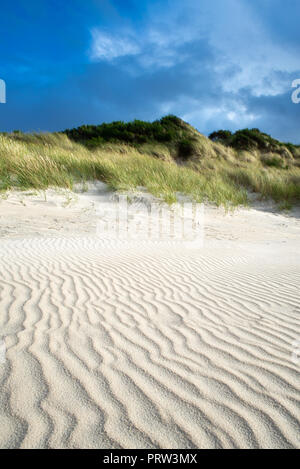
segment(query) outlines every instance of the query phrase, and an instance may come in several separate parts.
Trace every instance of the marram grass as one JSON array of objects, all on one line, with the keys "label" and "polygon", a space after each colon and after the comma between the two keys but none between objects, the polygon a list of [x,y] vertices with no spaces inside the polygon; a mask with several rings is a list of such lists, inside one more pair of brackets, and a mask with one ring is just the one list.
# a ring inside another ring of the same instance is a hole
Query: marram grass
[{"label": "marram grass", "polygon": [[285,169],[270,167],[265,168],[257,155],[240,155],[233,149],[223,148],[207,139],[203,140],[198,159],[192,159],[191,163],[180,163],[162,147],[156,145],[152,152],[150,143],[147,147],[136,148],[123,144],[106,144],[96,149],[90,149],[72,141],[64,134],[13,134],[11,135],[0,135],[0,190],[4,191],[13,188],[22,190],[35,189],[45,189],[50,186],[71,188],[76,181],[101,180],[116,190],[125,190],[143,186],[152,194],[170,203],[175,202],[178,193],[184,194],[199,202],[208,201],[228,208],[247,204],[247,190],[258,192],[262,198],[270,197],[284,206],[300,201],[300,169],[294,165]]}]

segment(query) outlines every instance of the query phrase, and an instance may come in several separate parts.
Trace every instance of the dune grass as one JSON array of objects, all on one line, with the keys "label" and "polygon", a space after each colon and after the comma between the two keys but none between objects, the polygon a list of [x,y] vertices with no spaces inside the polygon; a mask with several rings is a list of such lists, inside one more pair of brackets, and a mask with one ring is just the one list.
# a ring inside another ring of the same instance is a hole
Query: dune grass
[{"label": "dune grass", "polygon": [[232,168],[224,170],[224,173],[233,181],[240,186],[245,187],[259,194],[262,199],[272,198],[275,202],[283,204],[283,203],[290,204],[300,202],[300,174],[299,169],[293,168],[288,171],[284,171],[273,169],[262,169],[258,170],[257,167],[251,167],[247,168]]},{"label": "dune grass", "polygon": [[45,189],[50,186],[72,188],[74,183],[92,180],[101,180],[116,190],[130,190],[142,186],[154,195],[169,203],[175,202],[179,193],[184,194],[199,202],[208,201],[228,208],[248,204],[247,190],[256,191],[263,198],[271,198],[286,208],[292,204],[300,202],[300,168],[290,163],[283,168],[266,166],[258,154],[245,152],[241,153],[211,141],[202,136],[195,144],[198,149],[195,156],[188,161],[178,160],[162,144],[146,144],[136,147],[120,143],[109,143],[93,149],[70,140],[67,135],[61,134],[19,134],[0,135],[0,190],[4,191],[14,188],[22,190],[35,189]]}]

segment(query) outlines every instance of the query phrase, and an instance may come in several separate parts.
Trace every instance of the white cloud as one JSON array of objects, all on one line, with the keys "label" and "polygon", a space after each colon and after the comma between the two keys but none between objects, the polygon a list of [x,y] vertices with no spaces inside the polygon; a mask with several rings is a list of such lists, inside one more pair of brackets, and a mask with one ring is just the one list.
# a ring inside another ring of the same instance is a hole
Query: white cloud
[{"label": "white cloud", "polygon": [[260,118],[260,116],[250,112],[245,105],[234,101],[223,103],[209,104],[204,107],[201,107],[201,102],[194,101],[193,104],[190,100],[188,103],[189,112],[182,115],[183,120],[190,122],[200,122],[202,130],[206,130],[205,127],[211,122],[216,123],[224,121],[229,121],[233,124],[239,126],[244,126]]},{"label": "white cloud", "polygon": [[119,57],[138,54],[140,52],[140,48],[136,42],[135,38],[130,37],[130,35],[112,35],[95,28],[91,31],[92,35],[92,45],[90,53],[90,58],[93,60],[105,60],[110,61]]},{"label": "white cloud", "polygon": [[118,35],[105,32],[100,29],[95,28],[91,31],[92,37],[92,44],[89,55],[92,61],[111,61],[120,57],[129,56],[138,56],[137,59],[138,64],[147,69],[155,67],[160,68],[170,67],[183,60],[186,55],[182,53],[178,54],[178,46],[184,44],[177,34],[172,36],[164,32],[150,28],[145,30],[142,36],[138,35],[135,31],[126,31]]},{"label": "white cloud", "polygon": [[289,74],[296,72],[300,66],[298,53],[293,48],[289,49],[271,36],[260,17],[259,10],[251,2],[231,0],[216,0],[215,8],[216,14],[209,11],[212,26],[208,38],[209,43],[218,55],[219,59],[215,67],[216,72],[223,76],[223,88],[225,92],[237,93],[244,88],[249,88],[253,96],[276,96],[286,92],[290,84]]},{"label": "white cloud", "polygon": [[[216,0],[213,4],[208,0],[185,0],[184,5],[176,0],[165,3],[165,7],[152,5],[146,22],[136,28],[119,30],[119,33],[110,33],[98,28],[92,29],[92,46],[89,54],[93,61],[112,61],[125,56],[132,57],[131,61],[121,65],[137,75],[177,66],[177,72],[181,67],[185,74],[179,75],[183,81],[186,73],[188,85],[199,82],[200,86],[191,86],[191,90],[187,89],[184,97],[177,93],[170,101],[170,96],[161,102],[162,113],[177,113],[187,120],[194,122],[201,122],[201,129],[208,122],[229,122],[238,126],[246,125],[262,117],[252,112],[243,101],[243,88],[247,97],[278,96],[289,90],[291,81],[290,75],[300,70],[299,57],[296,49],[280,43],[280,37],[272,37],[261,16],[259,8],[246,0]],[[204,99],[202,87],[207,87],[207,95],[211,94],[214,101]],[[218,89],[222,102],[217,102],[215,95]],[[200,96],[192,96],[198,88]]]},{"label": "white cloud", "polygon": [[201,28],[204,29],[203,18],[196,15],[192,15],[190,10],[185,14],[186,18],[183,18],[182,5],[178,7],[175,0],[165,11],[160,7],[156,12],[154,7],[142,29],[131,29],[121,30],[118,34],[114,33],[109,33],[101,29],[96,27],[91,30],[92,38],[92,45],[90,51],[90,58],[94,61],[110,61],[119,57],[130,56],[136,56],[137,63],[146,69],[153,68],[168,68],[180,63],[187,57],[187,53],[183,50],[185,45],[190,44],[199,39],[204,35],[200,33]]},{"label": "white cloud", "polygon": [[174,1],[164,9],[153,6],[148,18],[141,28],[122,31],[118,33],[109,33],[95,27],[92,31],[92,45],[89,57],[94,61],[111,61],[120,57],[135,56],[134,64],[146,70],[152,69],[167,68],[183,63],[192,52],[192,59],[187,69],[187,73],[197,75],[197,70],[203,68],[203,59],[200,49],[197,57],[197,41],[204,41],[212,56],[210,66],[214,68],[216,79],[221,85],[223,91],[238,94],[241,89],[248,88],[253,96],[275,96],[285,93],[290,84],[290,74],[300,70],[299,59],[296,49],[290,49],[275,41],[269,34],[259,15],[259,10],[243,0],[215,0],[214,6],[207,0],[186,0],[184,9],[181,2]]}]

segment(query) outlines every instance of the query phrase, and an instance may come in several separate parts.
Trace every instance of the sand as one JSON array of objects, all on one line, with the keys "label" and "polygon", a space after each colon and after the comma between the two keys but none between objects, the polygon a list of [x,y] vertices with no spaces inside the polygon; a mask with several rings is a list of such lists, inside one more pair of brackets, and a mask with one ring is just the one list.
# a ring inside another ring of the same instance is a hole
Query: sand
[{"label": "sand", "polygon": [[[254,207],[227,214],[222,210],[206,205],[204,212],[204,243],[193,247],[184,242],[175,242],[166,234],[161,241],[137,239],[129,242],[100,237],[95,232],[96,210],[115,203],[104,184],[91,185],[86,193],[48,190],[44,193],[10,193],[0,201],[0,442],[2,448],[300,448],[300,219],[297,210],[288,215],[274,211],[274,207],[255,203]],[[151,200],[145,193],[139,200]]]}]

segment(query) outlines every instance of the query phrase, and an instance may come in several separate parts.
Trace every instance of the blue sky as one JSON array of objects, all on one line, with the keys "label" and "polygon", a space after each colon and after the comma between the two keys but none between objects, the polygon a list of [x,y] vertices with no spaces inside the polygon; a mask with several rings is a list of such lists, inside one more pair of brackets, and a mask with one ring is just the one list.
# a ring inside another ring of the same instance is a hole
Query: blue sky
[{"label": "blue sky", "polygon": [[100,123],[104,121],[140,119],[153,120],[169,113],[175,114],[188,121],[205,134],[221,128],[234,130],[246,127],[257,127],[282,140],[300,143],[300,106],[291,102],[292,81],[300,77],[300,2],[295,0],[151,0],[16,0],[1,5],[0,40],[0,79],[5,80],[7,88],[7,104],[0,104],[0,130],[61,130],[88,123]]}]

